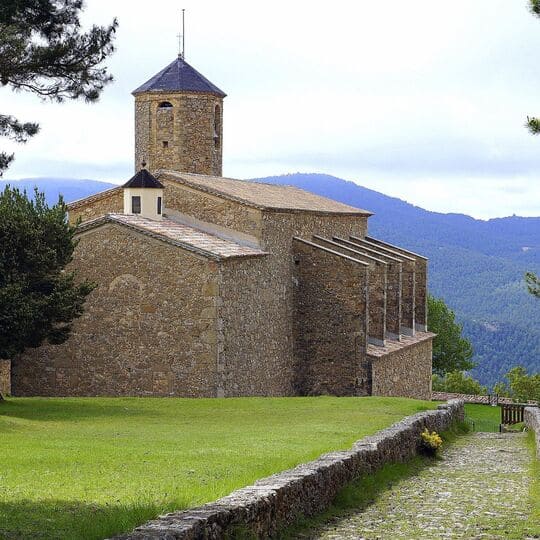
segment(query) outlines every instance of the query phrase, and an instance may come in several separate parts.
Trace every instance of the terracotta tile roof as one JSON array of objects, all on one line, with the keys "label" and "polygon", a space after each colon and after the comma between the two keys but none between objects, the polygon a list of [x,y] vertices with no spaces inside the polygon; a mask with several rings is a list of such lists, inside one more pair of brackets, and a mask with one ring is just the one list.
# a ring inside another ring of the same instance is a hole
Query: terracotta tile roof
[{"label": "terracotta tile roof", "polygon": [[269,184],[250,181],[170,171],[160,171],[156,176],[162,180],[171,180],[234,201],[261,209],[279,211],[303,211],[319,213],[345,214],[370,216],[371,212],[353,207],[309,192],[292,186]]},{"label": "terracotta tile roof", "polygon": [[381,346],[372,344],[368,344],[367,349],[367,355],[374,357],[383,357],[394,352],[396,352],[421,342],[434,338],[436,334],[429,332],[423,332],[417,331],[414,336],[402,336],[401,341],[389,339],[385,340],[385,346]]},{"label": "terracotta tile roof", "polygon": [[240,257],[267,255],[263,250],[241,245],[233,241],[223,239],[190,226],[178,223],[169,219],[164,219],[160,221],[148,219],[137,215],[117,214],[108,214],[96,219],[85,222],[78,226],[78,231],[83,232],[106,223],[117,223],[125,226],[147,235],[210,258],[218,260]]}]

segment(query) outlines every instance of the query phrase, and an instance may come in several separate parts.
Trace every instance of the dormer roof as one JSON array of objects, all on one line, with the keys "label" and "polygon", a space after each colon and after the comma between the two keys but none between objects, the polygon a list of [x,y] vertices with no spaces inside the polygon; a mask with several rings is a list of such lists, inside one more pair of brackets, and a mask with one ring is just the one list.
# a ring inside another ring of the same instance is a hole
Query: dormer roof
[{"label": "dormer roof", "polygon": [[163,184],[156,179],[149,171],[143,168],[136,173],[127,183],[122,186],[124,188],[145,188],[164,189]]},{"label": "dormer roof", "polygon": [[196,70],[180,56],[142,85],[132,92],[133,95],[146,92],[183,92],[206,93],[213,94],[223,98],[227,95]]}]

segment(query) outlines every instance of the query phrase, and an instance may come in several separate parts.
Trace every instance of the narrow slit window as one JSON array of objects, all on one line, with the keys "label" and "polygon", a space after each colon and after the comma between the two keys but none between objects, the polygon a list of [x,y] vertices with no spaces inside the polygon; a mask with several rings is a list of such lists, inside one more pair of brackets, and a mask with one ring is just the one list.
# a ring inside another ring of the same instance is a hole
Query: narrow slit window
[{"label": "narrow slit window", "polygon": [[160,215],[161,215],[162,211],[162,197],[157,197],[157,214]]},{"label": "narrow slit window", "polygon": [[216,104],[214,111],[214,140],[215,148],[219,148],[221,141],[220,142],[221,134],[221,112],[220,107]]},{"label": "narrow slit window", "polygon": [[140,214],[141,212],[141,197],[139,196],[132,196],[132,213],[135,214]]},{"label": "narrow slit window", "polygon": [[168,141],[162,141],[162,144],[163,148],[168,148],[169,144]]}]

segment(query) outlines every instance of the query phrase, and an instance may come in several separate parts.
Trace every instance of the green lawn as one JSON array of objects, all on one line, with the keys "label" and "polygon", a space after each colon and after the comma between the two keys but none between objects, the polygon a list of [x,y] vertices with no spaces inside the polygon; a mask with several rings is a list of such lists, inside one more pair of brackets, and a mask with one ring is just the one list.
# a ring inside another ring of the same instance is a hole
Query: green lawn
[{"label": "green lawn", "polygon": [[0,439],[2,463],[0,470],[0,539],[44,538],[65,539],[96,539],[129,529],[162,512],[189,507],[213,500],[262,477],[291,467],[331,450],[348,449],[355,440],[385,427],[407,415],[435,407],[435,403],[397,398],[317,398],[166,399],[144,398],[12,398],[0,404]]},{"label": "green lawn", "polygon": [[501,421],[501,409],[497,406],[493,407],[493,406],[477,404],[467,404],[465,406],[465,413],[466,417],[474,422],[474,431],[485,432],[499,432],[499,425]]}]

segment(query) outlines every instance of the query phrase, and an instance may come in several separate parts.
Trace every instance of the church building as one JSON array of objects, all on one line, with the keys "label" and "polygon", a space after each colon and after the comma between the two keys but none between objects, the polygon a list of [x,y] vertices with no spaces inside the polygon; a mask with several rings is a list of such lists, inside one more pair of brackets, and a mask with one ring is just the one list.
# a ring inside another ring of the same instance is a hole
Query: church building
[{"label": "church building", "polygon": [[433,335],[426,330],[427,258],[368,235],[368,220],[372,213],[292,187],[225,178],[222,174],[224,93],[180,57],[133,92],[135,99],[135,175],[124,184],[69,204],[69,220],[78,224],[78,242],[71,268],[98,285],[87,299],[83,315],[74,322],[72,335],[63,345],[46,345],[27,351],[12,362],[11,393],[17,396],[173,396],[196,397],[331,395],[346,396],[404,396],[430,399]]}]

